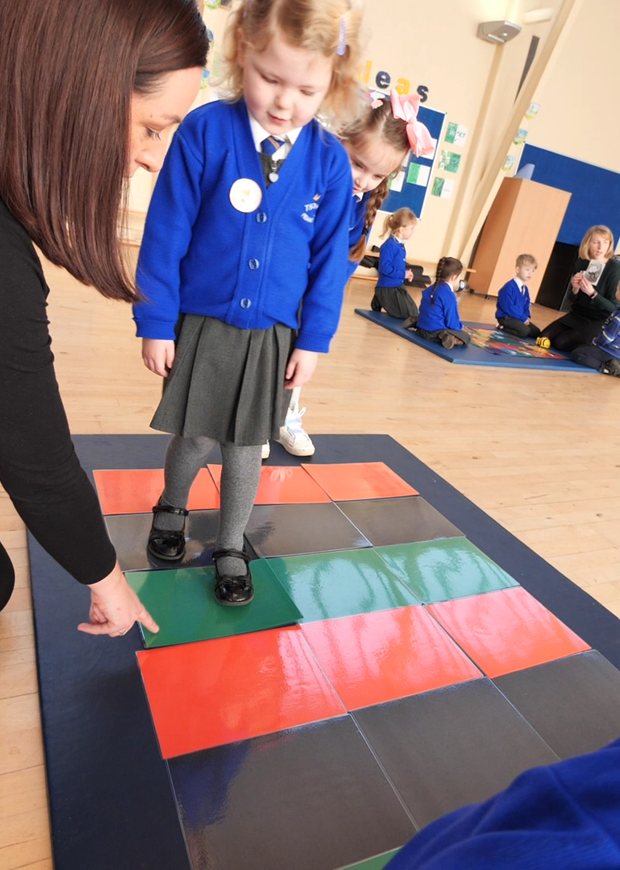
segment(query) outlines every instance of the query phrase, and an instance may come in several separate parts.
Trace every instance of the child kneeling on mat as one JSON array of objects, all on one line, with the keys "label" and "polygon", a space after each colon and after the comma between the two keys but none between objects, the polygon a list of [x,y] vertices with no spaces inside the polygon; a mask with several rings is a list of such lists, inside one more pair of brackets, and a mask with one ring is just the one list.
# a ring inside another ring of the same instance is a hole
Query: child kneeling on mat
[{"label": "child kneeling on mat", "polygon": [[435,282],[423,291],[417,325],[417,333],[423,338],[440,343],[445,349],[451,349],[456,345],[469,345],[470,335],[465,331],[459,316],[456,294],[463,268],[461,261],[451,257],[443,257],[438,263]]},{"label": "child kneeling on mat", "polygon": [[379,311],[383,308],[389,316],[405,320],[408,328],[416,323],[419,311],[416,304],[403,284],[405,280],[412,280],[413,273],[406,265],[406,254],[404,242],[412,237],[418,218],[409,208],[401,208],[385,219],[381,238],[390,233],[388,238],[381,247],[378,266],[379,278],[371,304],[372,311]]},{"label": "child kneeling on mat", "polygon": [[[598,370],[599,372],[620,378],[620,307],[618,307],[604,323],[598,336],[594,338],[591,344],[578,347],[571,354],[572,360],[581,365]],[[620,303],[620,282],[616,291],[616,298]]]},{"label": "child kneeling on mat", "polygon": [[520,338],[530,337],[537,340],[541,333],[540,329],[531,321],[530,298],[527,283],[533,276],[538,264],[535,258],[529,254],[522,254],[517,257],[515,267],[515,277],[506,283],[499,291],[496,313],[496,318],[500,326],[505,332]]}]

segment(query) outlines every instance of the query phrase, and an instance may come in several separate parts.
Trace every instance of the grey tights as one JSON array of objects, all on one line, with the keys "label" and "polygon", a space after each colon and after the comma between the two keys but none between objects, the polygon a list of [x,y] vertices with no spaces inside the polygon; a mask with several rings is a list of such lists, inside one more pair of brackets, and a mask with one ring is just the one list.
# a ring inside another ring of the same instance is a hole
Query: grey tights
[{"label": "grey tights", "polygon": [[[243,536],[256,495],[260,478],[262,445],[240,446],[226,443],[220,445],[222,454],[222,471],[220,487],[220,517],[215,549],[243,549]],[[165,467],[165,488],[161,498],[162,503],[182,508],[186,507],[191,486],[209,454],[218,442],[205,436],[185,438],[175,435],[171,440],[167,451]],[[246,570],[245,563],[240,559],[226,557],[217,561],[220,573],[234,576],[244,574]],[[157,527],[168,530],[180,530],[183,526],[183,518],[162,513],[157,516]]]}]

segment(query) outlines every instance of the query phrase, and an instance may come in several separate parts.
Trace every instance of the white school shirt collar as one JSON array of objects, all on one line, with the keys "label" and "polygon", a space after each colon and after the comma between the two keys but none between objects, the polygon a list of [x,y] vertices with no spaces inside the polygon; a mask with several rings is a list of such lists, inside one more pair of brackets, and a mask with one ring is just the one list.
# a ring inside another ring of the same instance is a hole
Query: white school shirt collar
[{"label": "white school shirt collar", "polygon": [[516,275],[514,279],[514,280],[518,287],[521,293],[525,291],[522,289],[526,286],[524,281],[518,277]]},{"label": "white school shirt collar", "polygon": [[[271,134],[263,128],[255,118],[248,112],[249,121],[254,142],[257,152],[261,153],[261,145],[264,139],[275,134]],[[281,147],[274,152],[273,157],[274,160],[285,159],[296,140],[300,134],[302,127],[290,130],[285,134],[288,140],[283,143]]]}]

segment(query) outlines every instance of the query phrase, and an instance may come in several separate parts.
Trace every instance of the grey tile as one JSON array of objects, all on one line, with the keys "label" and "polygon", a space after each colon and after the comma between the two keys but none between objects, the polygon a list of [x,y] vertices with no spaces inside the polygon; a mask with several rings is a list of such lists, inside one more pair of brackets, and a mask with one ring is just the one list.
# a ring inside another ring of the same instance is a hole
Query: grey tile
[{"label": "grey tile", "polygon": [[375,547],[426,541],[461,536],[463,533],[425,500],[421,496],[413,497],[338,502],[338,507]]},{"label": "grey tile", "polygon": [[531,767],[558,761],[557,757],[534,730],[514,709],[489,680],[483,678],[356,711],[353,716],[418,825],[422,827],[445,813],[464,805],[485,800],[508,785],[518,774]]},{"label": "grey tile", "polygon": [[332,870],[402,846],[417,831],[350,716],[342,717],[203,751],[168,761],[193,868],[199,870]]},{"label": "grey tile", "polygon": [[501,691],[530,722],[562,759],[591,752],[618,738],[620,734],[620,672],[596,650],[592,650],[497,678],[493,681]]},{"label": "grey tile", "polygon": [[157,559],[147,552],[146,546],[152,521],[152,514],[131,514],[107,516],[105,520],[111,540],[116,550],[121,569],[125,571],[197,567],[212,563],[212,554],[219,521],[219,510],[206,510],[204,511],[191,511],[186,524],[186,553],[182,560],[174,562]]}]

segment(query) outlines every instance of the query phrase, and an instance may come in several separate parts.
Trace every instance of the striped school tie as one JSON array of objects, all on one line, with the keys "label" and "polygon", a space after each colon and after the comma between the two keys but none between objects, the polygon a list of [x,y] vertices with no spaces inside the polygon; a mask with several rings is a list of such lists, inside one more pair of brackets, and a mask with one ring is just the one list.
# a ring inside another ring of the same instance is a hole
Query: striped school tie
[{"label": "striped school tie", "polygon": [[261,141],[261,152],[270,157],[281,147],[285,140],[274,136],[269,136]]}]

